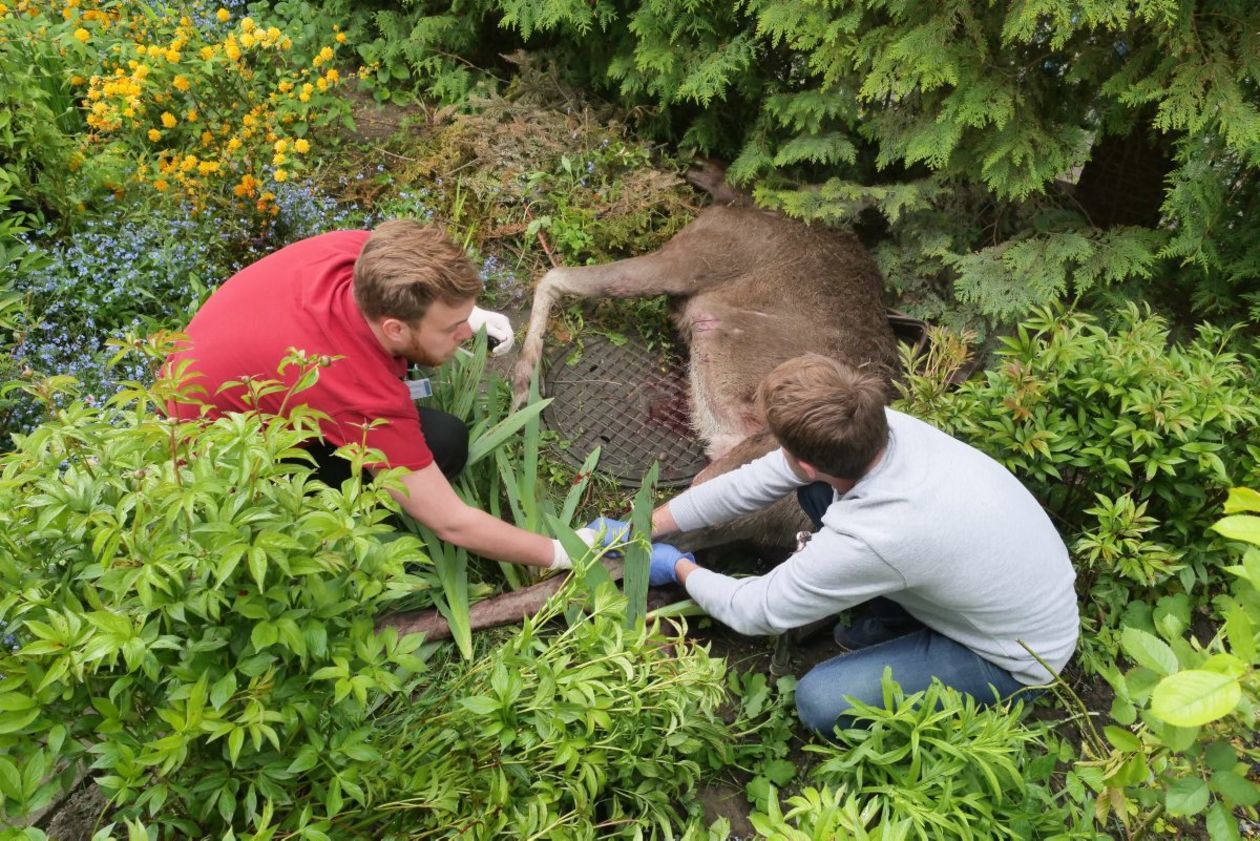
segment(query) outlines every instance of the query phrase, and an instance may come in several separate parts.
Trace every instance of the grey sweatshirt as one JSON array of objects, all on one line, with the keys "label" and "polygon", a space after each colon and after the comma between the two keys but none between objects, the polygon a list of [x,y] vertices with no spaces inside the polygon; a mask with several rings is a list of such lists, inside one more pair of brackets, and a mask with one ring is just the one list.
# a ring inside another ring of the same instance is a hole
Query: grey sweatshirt
[{"label": "grey sweatshirt", "polygon": [[[925,625],[962,644],[1027,684],[1043,683],[1051,677],[1020,644],[1022,640],[1058,673],[1073,653],[1080,632],[1073,570],[1064,544],[1040,505],[1013,475],[990,457],[921,421],[889,409],[889,442],[878,464],[845,494],[836,495],[823,517],[823,526],[800,551],[762,577],[736,579],[705,569],[694,570],[685,583],[690,596],[708,613],[742,634],[782,633],[881,595],[895,601]],[[717,525],[769,505],[807,483],[794,474],[781,449],[689,490],[668,503],[670,511],[681,530]]]}]

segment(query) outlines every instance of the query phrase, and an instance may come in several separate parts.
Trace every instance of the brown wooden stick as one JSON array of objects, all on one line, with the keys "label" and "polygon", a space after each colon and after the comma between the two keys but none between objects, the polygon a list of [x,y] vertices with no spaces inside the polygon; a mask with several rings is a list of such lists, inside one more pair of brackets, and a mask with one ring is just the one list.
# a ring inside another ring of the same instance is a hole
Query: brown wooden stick
[{"label": "brown wooden stick", "polygon": [[[568,575],[557,575],[536,584],[479,602],[469,608],[470,629],[477,630],[518,622],[537,613],[551,596],[557,592],[568,579]],[[378,632],[385,627],[395,627],[401,636],[412,633],[423,633],[428,641],[447,639],[452,635],[447,620],[435,609],[390,615],[377,620],[376,628]],[[605,557],[602,562],[614,581],[620,581],[624,572],[622,559]]]}]

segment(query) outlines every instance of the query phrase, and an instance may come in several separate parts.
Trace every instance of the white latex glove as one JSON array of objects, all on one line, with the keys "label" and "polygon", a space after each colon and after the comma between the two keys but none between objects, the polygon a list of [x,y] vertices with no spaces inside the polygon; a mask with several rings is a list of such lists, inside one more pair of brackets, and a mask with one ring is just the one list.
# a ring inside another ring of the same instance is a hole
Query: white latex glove
[{"label": "white latex glove", "polygon": [[485,310],[475,306],[468,317],[468,322],[475,334],[484,326],[488,336],[499,342],[492,352],[496,356],[501,356],[514,346],[514,333],[509,319],[501,313]]},{"label": "white latex glove", "polygon": [[[559,540],[553,539],[553,560],[551,568],[561,570],[572,569],[572,561]],[[597,537],[595,530],[587,528],[582,528],[575,531],[588,547],[595,545]]]}]

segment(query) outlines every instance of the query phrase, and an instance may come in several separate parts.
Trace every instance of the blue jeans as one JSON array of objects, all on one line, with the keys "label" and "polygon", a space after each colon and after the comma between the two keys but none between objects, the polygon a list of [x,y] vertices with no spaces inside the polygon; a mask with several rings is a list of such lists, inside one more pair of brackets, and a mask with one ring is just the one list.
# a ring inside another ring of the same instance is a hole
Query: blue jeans
[{"label": "blue jeans", "polygon": [[[869,603],[871,614],[901,634],[893,639],[832,658],[816,666],[799,681],[795,695],[799,717],[806,726],[825,736],[831,736],[836,726],[851,727],[854,719],[844,714],[852,707],[844,698],[848,696],[874,706],[883,706],[882,677],[885,666],[891,667],[892,675],[907,695],[926,690],[934,677],[947,686],[971,695],[980,703],[993,703],[996,695],[1005,698],[1026,687],[1007,671],[979,656],[965,646],[919,623],[892,601],[880,598]],[[821,528],[821,517],[832,500],[831,487],[822,483],[815,483],[798,489],[798,500],[817,528]]]}]

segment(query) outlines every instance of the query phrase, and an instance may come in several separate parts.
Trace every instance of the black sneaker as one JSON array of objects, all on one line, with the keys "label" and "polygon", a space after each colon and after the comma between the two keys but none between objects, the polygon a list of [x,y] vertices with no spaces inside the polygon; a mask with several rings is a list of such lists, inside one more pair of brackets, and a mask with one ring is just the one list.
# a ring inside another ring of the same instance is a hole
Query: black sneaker
[{"label": "black sneaker", "polygon": [[859,619],[851,626],[836,624],[833,635],[836,644],[845,650],[854,651],[894,639],[909,633],[914,628],[900,625],[890,626],[876,618],[870,616]]}]

